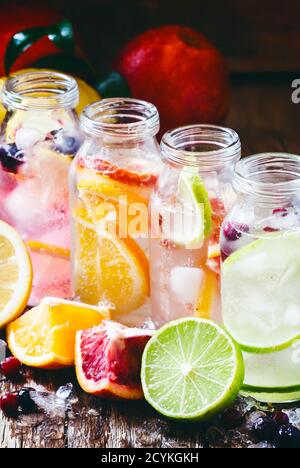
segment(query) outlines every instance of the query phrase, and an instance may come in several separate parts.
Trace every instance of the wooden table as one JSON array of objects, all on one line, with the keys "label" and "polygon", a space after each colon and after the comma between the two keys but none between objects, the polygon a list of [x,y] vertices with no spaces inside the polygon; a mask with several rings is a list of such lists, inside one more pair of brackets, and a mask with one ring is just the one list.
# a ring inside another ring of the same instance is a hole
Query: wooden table
[{"label": "wooden table", "polygon": [[[244,440],[236,437],[236,432],[224,434],[210,425],[179,425],[162,419],[144,402],[129,402],[121,403],[98,400],[83,393],[76,384],[76,380],[72,370],[56,372],[27,370],[26,381],[14,386],[6,382],[1,382],[1,392],[30,385],[33,381],[44,386],[51,391],[68,382],[74,382],[78,402],[71,413],[67,412],[63,417],[52,419],[44,414],[22,416],[15,420],[7,420],[0,414],[0,447],[29,447],[68,448],[81,447],[100,448],[104,447],[113,448],[142,447],[151,448],[190,447],[194,448],[223,446],[228,447],[237,447],[249,444]],[[270,78],[245,80],[235,78],[233,82],[233,103],[231,112],[226,123],[238,131],[242,139],[244,155],[268,151],[286,151],[300,154],[300,105],[293,104],[291,100],[291,84],[293,77],[285,77],[274,80]]]}]

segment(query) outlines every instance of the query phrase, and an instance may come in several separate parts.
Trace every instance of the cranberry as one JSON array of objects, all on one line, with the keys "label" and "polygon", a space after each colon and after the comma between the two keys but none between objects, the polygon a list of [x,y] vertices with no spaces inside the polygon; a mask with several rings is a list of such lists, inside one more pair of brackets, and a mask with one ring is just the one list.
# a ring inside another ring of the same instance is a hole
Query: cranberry
[{"label": "cranberry", "polygon": [[274,440],[274,438],[278,429],[276,422],[270,417],[268,416],[264,416],[266,417],[260,417],[255,421],[253,425],[252,430],[256,438],[260,441],[270,441]]},{"label": "cranberry", "polygon": [[276,422],[278,426],[281,426],[288,425],[290,421],[289,422],[289,418],[287,414],[281,411],[277,411],[272,414],[272,419]]},{"label": "cranberry", "polygon": [[16,417],[18,414],[19,399],[17,394],[7,393],[0,397],[0,407],[4,414],[8,417]]},{"label": "cranberry", "polygon": [[34,389],[32,388],[22,388],[18,393],[19,400],[19,404],[23,412],[26,413],[34,412],[36,410],[36,406],[30,395],[30,391],[34,391]]},{"label": "cranberry", "polygon": [[239,427],[243,424],[244,420],[244,416],[237,410],[233,408],[230,408],[225,411],[224,412],[221,417],[221,423],[223,428],[227,430],[229,430],[234,429]]},{"label": "cranberry", "polygon": [[300,448],[300,431],[294,426],[290,424],[280,427],[276,435],[274,440],[276,447],[281,448],[294,448],[292,449]]},{"label": "cranberry", "polygon": [[231,241],[235,241],[241,238],[242,234],[245,233],[249,232],[249,226],[245,224],[235,223],[227,223],[223,229],[224,236],[225,236],[227,240]]},{"label": "cranberry", "polygon": [[279,209],[274,209],[273,212],[273,214],[281,214],[282,217],[286,217],[288,214],[288,210],[285,208],[277,208]]},{"label": "cranberry", "polygon": [[1,363],[0,367],[3,374],[6,378],[11,379],[17,378],[20,375],[20,371],[21,365],[20,361],[14,357],[8,357]]},{"label": "cranberry", "polygon": [[268,233],[278,232],[279,230],[280,229],[273,228],[269,226],[268,226],[264,228],[264,231]]},{"label": "cranberry", "polygon": [[15,143],[11,143],[13,144],[8,144],[0,148],[0,160],[3,168],[8,171],[13,173],[17,173],[18,167],[23,163],[24,155],[18,148]]}]

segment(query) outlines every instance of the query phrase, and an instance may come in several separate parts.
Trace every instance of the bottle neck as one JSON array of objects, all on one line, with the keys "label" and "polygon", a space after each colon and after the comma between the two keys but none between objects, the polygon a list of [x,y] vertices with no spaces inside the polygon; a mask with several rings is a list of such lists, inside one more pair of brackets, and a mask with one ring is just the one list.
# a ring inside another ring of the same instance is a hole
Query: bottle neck
[{"label": "bottle neck", "polygon": [[88,136],[100,138],[109,144],[123,144],[136,142],[146,140],[155,136],[159,130],[159,115],[155,106],[144,101],[126,98],[114,98],[110,99],[105,99],[89,106],[85,109],[81,117],[81,128]]},{"label": "bottle neck", "polygon": [[199,168],[200,171],[205,172],[219,171],[228,166],[233,166],[241,158],[241,145],[239,137],[235,131],[227,128],[210,125],[194,125],[192,126],[182,127],[168,132],[163,136],[161,144],[162,158],[168,162],[180,166],[189,166]]},{"label": "bottle neck", "polygon": [[275,205],[279,203],[288,203],[300,194],[300,156],[284,153],[265,153],[248,157],[240,161],[236,166],[233,181],[233,187],[237,194],[255,198],[256,203]]},{"label": "bottle neck", "polygon": [[5,107],[10,111],[19,110],[37,110],[74,109],[77,105],[79,101],[79,92],[77,83],[75,79],[67,75],[56,72],[49,72],[38,71],[21,74],[11,78],[6,81],[2,92],[2,100]]}]

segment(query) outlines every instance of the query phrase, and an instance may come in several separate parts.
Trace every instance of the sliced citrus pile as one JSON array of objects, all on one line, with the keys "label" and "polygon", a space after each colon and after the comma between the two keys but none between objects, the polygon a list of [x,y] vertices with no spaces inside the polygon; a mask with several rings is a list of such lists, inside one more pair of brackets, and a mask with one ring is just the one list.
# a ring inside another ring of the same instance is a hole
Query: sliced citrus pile
[{"label": "sliced citrus pile", "polygon": [[0,327],[4,326],[9,322],[19,316],[24,310],[27,304],[32,285],[32,269],[30,259],[25,245],[20,237],[15,230],[4,222],[0,221]]},{"label": "sliced citrus pile", "polygon": [[[144,304],[149,293],[149,263],[143,251],[135,241],[129,237],[122,239],[115,236],[105,224],[95,226],[91,221],[90,215],[84,208],[79,206],[73,215],[75,219],[75,231],[76,255],[74,259],[75,272],[75,286],[76,294],[83,300],[92,304],[97,304],[103,300],[113,304],[117,314],[125,314],[137,309]],[[94,255],[89,255],[92,250]]]},{"label": "sliced citrus pile", "polygon": [[10,324],[7,329],[7,338],[10,349],[13,355],[21,362],[29,366],[44,368],[58,368],[70,366],[74,364],[75,335],[78,330],[83,330],[101,324],[103,319],[109,318],[109,311],[95,307],[80,303],[53,298],[45,298],[38,307],[32,309]]}]

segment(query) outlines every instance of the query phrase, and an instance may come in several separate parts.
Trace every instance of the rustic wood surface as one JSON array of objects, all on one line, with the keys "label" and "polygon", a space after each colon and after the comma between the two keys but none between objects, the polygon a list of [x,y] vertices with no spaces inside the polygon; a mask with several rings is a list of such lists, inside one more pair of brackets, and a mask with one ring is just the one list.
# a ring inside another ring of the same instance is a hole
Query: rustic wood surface
[{"label": "rustic wood surface", "polygon": [[[69,381],[74,382],[76,393],[79,399],[71,412],[67,412],[63,418],[51,418],[43,414],[21,416],[16,420],[9,420],[0,415],[0,448],[13,447],[23,448],[32,447],[67,448],[89,447],[93,448],[112,447],[122,448],[129,447],[177,447],[204,447],[213,446],[238,447],[243,445],[243,441],[235,438],[229,434],[212,434],[206,425],[179,425],[161,419],[145,402],[131,402],[121,403],[99,400],[84,394],[78,387],[72,370],[56,372],[28,370],[24,381],[14,385],[4,381],[0,385],[0,393],[25,386],[29,386],[33,382],[40,384],[51,390],[55,390]],[[242,139],[244,156],[255,152],[274,151],[288,151],[300,154],[300,118],[300,104],[296,105],[291,102],[291,78],[282,78],[281,80],[250,83],[246,81],[233,82],[233,104],[227,123],[238,131]]]}]

